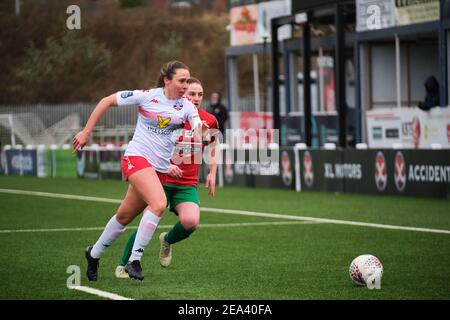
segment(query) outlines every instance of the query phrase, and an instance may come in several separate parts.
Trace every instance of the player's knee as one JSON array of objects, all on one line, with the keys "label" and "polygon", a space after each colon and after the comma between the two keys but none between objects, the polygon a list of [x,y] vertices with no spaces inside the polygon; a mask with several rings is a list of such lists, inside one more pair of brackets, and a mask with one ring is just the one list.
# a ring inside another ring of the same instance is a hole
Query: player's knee
[{"label": "player's knee", "polygon": [[198,227],[199,223],[199,217],[192,216],[190,217],[186,217],[180,220],[180,221],[182,225],[185,230],[194,230]]},{"label": "player's knee", "polygon": [[167,202],[166,201],[165,197],[164,199],[157,200],[150,204],[151,211],[155,214],[159,216],[165,211]]},{"label": "player's knee", "polygon": [[123,225],[127,225],[132,221],[134,217],[129,216],[117,213],[116,215],[116,219],[119,223]]}]

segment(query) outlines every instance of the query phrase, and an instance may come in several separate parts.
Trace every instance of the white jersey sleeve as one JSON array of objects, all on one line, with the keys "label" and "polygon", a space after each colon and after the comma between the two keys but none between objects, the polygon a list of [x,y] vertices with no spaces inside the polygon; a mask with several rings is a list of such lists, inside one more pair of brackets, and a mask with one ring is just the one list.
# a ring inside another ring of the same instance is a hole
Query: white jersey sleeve
[{"label": "white jersey sleeve", "polygon": [[201,124],[201,120],[198,111],[194,105],[188,100],[188,102],[186,106],[187,119],[193,131],[198,126]]},{"label": "white jersey sleeve", "polygon": [[119,91],[116,93],[117,105],[120,106],[139,106],[145,102],[149,97],[151,94],[153,90],[127,90],[123,91]]}]

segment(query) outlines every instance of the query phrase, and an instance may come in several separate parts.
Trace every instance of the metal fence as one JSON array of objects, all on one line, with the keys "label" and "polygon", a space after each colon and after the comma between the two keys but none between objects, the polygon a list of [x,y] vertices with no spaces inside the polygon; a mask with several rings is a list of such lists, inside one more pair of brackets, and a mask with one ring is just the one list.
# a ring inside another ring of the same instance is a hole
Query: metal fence
[{"label": "metal fence", "polygon": [[[36,137],[44,133],[53,134],[57,131],[62,135],[66,130],[66,136],[70,136],[82,127],[87,121],[95,105],[94,103],[75,103],[71,104],[41,105],[0,105],[0,115],[5,119],[12,114],[14,135],[18,144],[29,144],[28,137]],[[111,108],[100,120],[97,125],[96,131],[120,128],[122,130],[130,131],[135,126],[137,117],[137,108],[126,107],[120,108]],[[0,122],[0,141],[2,145],[8,144],[12,144],[10,121],[5,120]],[[72,115],[78,115],[76,123],[71,123],[69,126],[65,120]],[[59,123],[62,127],[58,128],[54,127]]]},{"label": "metal fence", "polygon": [[[59,145],[66,143],[70,143],[70,137],[84,126],[96,104],[94,103],[66,103],[62,104],[6,105],[0,105],[0,147],[9,144],[14,144],[12,140],[17,144],[42,144],[49,145],[55,143]],[[138,113],[137,108],[131,107],[110,108],[99,121],[95,129],[94,138],[102,142],[105,138],[114,141],[120,140],[127,142],[131,137],[134,132]],[[237,105],[233,107],[233,111],[255,111],[254,97],[239,98]],[[209,100],[203,100],[204,109],[209,104]],[[228,107],[226,99],[222,102]],[[14,131],[14,138],[11,134],[11,129]],[[11,128],[11,118],[13,127]]]}]

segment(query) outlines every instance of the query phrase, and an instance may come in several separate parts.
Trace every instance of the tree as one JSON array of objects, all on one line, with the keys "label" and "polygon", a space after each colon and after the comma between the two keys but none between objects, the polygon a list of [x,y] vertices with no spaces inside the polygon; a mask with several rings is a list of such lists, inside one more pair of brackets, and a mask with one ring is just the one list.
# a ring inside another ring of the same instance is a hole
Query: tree
[{"label": "tree", "polygon": [[79,32],[71,31],[67,33],[58,41],[53,38],[47,39],[45,47],[41,49],[37,49],[33,44],[26,50],[26,55],[25,62],[18,68],[16,72],[18,83],[16,91],[22,95],[24,100],[49,103],[65,101],[71,101],[75,95],[84,96],[99,81],[106,76],[110,68],[111,58],[111,54],[103,45],[99,44],[90,36],[81,36]]},{"label": "tree", "polygon": [[124,8],[128,8],[142,6],[144,4],[145,0],[119,0],[120,4],[120,6]]},{"label": "tree", "polygon": [[155,49],[155,54],[158,60],[158,64],[161,64],[168,61],[176,59],[179,56],[180,52],[180,48],[181,36],[177,35],[175,32],[171,32],[167,38],[167,43],[161,45]]}]

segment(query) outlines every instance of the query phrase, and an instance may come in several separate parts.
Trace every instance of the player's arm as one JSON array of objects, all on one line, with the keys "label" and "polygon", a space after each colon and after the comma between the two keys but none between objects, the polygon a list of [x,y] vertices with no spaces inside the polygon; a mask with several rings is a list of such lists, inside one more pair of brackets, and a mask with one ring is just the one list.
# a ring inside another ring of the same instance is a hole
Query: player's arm
[{"label": "player's arm", "polygon": [[74,152],[79,150],[83,148],[87,143],[94,127],[99,120],[108,109],[113,106],[117,105],[116,93],[108,96],[101,99],[94,109],[89,118],[83,130],[76,134],[73,140],[73,148]]},{"label": "player's arm", "polygon": [[212,196],[216,195],[215,194],[216,177],[217,171],[217,167],[218,143],[213,142],[209,145],[208,152],[209,161],[210,165],[209,164],[210,169],[208,174],[206,178],[206,187],[209,189],[208,194]]},{"label": "player's arm", "polygon": [[218,158],[220,154],[220,140],[218,136],[213,132],[220,133],[218,129],[217,119],[214,125],[212,125],[210,130],[212,131],[211,138],[208,149],[208,157],[210,170],[206,178],[206,186],[209,190],[208,194],[214,197],[215,193],[216,177],[217,174]]},{"label": "player's arm", "polygon": [[196,141],[206,141],[208,140],[208,136],[209,126],[206,121],[202,121],[199,115],[198,111],[197,111],[192,103],[189,103],[193,106],[188,116],[188,120],[193,132]]}]

